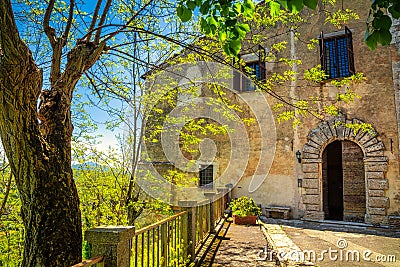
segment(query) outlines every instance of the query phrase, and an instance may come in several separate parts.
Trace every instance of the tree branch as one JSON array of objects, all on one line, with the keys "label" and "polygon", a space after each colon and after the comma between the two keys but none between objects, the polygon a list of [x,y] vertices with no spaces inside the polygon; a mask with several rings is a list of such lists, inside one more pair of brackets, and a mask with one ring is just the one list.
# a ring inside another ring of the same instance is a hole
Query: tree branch
[{"label": "tree branch", "polygon": [[90,42],[91,37],[94,30],[95,25],[97,20],[98,15],[102,2],[102,0],[98,0],[94,11],[93,18],[91,22],[90,28],[88,29],[88,33],[86,39],[87,42]]},{"label": "tree branch", "polygon": [[135,15],[132,16],[129,20],[122,28],[117,31],[116,31],[108,36],[105,40],[106,41],[107,41],[112,38],[119,33],[120,33],[126,29],[129,25],[129,24],[133,22],[133,20],[137,18],[138,15],[150,5],[153,1],[154,0],[149,0],[149,2],[142,7],[142,8],[137,11]]},{"label": "tree branch", "polygon": [[2,216],[5,211],[5,207],[8,199],[9,193],[11,189],[12,176],[12,172],[10,172],[9,178],[6,186],[6,190],[4,198],[0,207],[0,217]]},{"label": "tree branch", "polygon": [[44,31],[50,42],[54,50],[55,45],[57,44],[57,40],[55,30],[54,28],[50,27],[49,23],[50,21],[51,14],[53,10],[55,2],[55,0],[50,0],[45,13],[43,24]]},{"label": "tree branch", "polygon": [[94,42],[95,44],[99,43],[100,38],[101,34],[102,26],[103,26],[105,21],[110,7],[112,2],[112,0],[107,0],[106,5],[104,8],[103,12],[98,25],[98,29],[95,36]]},{"label": "tree branch", "polygon": [[63,40],[62,47],[64,47],[67,43],[68,36],[72,25],[74,10],[75,4],[75,0],[71,0],[70,2],[70,6],[68,19],[67,23],[63,36],[62,35]]}]

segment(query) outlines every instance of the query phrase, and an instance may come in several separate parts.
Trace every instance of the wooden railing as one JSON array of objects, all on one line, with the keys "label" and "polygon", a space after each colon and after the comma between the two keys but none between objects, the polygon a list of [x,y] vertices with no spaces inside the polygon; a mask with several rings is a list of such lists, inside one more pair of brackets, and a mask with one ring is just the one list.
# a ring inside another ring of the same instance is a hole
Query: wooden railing
[{"label": "wooden railing", "polygon": [[179,266],[184,263],[187,253],[186,247],[187,237],[187,219],[188,211],[183,211],[166,219],[141,229],[135,232],[135,236],[133,242],[131,266],[135,267],[154,266],[171,266],[171,263],[176,263],[172,266]]},{"label": "wooden railing", "polygon": [[91,245],[93,255],[103,255],[83,262],[72,267],[89,266],[118,267],[147,267],[186,266],[187,263],[194,261],[196,254],[196,247],[200,246],[213,230],[216,223],[222,217],[226,207],[226,197],[221,197],[214,201],[215,196],[200,205],[193,206],[186,208],[174,215],[166,219],[141,229],[135,231],[135,227],[111,226],[99,227],[85,231],[85,238]]},{"label": "wooden railing", "polygon": [[85,267],[89,266],[96,267],[104,267],[104,257],[102,256],[95,256],[88,260],[86,260],[78,264],[71,266],[74,267],[81,267],[85,266]]}]

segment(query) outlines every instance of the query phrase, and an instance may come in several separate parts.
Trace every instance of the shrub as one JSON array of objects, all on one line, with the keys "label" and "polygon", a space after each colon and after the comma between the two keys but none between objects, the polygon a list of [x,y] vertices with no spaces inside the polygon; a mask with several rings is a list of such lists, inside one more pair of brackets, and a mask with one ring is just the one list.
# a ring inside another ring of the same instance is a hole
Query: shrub
[{"label": "shrub", "polygon": [[236,216],[244,217],[250,215],[261,215],[261,210],[256,204],[253,199],[246,196],[243,196],[239,198],[234,200],[230,203],[230,207],[233,215],[238,215]]}]

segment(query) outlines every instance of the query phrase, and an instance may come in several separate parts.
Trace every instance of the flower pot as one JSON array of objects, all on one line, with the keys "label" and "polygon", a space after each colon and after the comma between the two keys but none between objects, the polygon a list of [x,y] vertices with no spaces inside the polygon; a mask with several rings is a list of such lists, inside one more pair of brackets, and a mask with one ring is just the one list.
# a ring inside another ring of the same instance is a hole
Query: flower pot
[{"label": "flower pot", "polygon": [[233,219],[235,224],[240,225],[256,225],[256,221],[258,216],[254,215],[249,215],[244,217],[236,216],[238,215],[233,215]]}]

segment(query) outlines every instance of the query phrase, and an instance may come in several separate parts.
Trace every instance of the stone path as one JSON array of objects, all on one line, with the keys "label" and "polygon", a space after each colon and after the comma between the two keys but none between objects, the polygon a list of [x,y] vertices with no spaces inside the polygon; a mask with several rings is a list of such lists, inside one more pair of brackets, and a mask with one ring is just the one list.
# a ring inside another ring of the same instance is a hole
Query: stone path
[{"label": "stone path", "polygon": [[287,226],[283,226],[283,229],[292,240],[296,244],[304,251],[316,253],[313,262],[317,265],[325,267],[354,267],[367,267],[372,266],[377,267],[386,266],[391,267],[400,266],[400,238],[364,234],[325,230],[325,231]]},{"label": "stone path", "polygon": [[287,259],[287,266],[303,266],[312,262],[311,266],[334,267],[364,267],[375,266],[380,267],[384,266],[391,267],[400,266],[400,233],[389,229],[376,228],[367,226],[361,224],[357,225],[349,223],[330,223],[326,222],[316,223],[293,220],[289,221],[269,219],[263,218],[263,223],[268,241],[277,253],[280,259]]},{"label": "stone path", "polygon": [[270,260],[266,257],[268,253],[263,252],[269,250],[266,248],[267,242],[259,226],[244,226],[232,224],[230,227],[225,239],[222,241],[213,264],[211,265],[214,267],[267,267],[277,266]]}]

